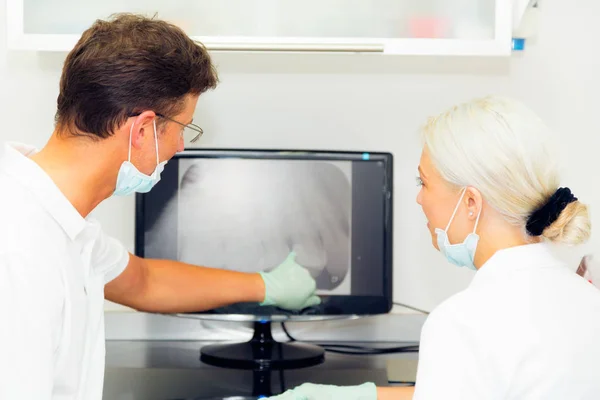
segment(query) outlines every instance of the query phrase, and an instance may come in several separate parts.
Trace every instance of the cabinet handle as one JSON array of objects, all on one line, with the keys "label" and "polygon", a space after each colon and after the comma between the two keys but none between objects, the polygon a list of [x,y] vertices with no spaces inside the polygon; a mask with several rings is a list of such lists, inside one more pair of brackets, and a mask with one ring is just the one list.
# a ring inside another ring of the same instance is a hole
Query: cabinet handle
[{"label": "cabinet handle", "polygon": [[204,42],[204,44],[209,50],[220,51],[272,51],[276,52],[280,51],[305,52],[368,52],[375,53],[384,51],[384,44],[330,44],[308,43],[216,43]]}]

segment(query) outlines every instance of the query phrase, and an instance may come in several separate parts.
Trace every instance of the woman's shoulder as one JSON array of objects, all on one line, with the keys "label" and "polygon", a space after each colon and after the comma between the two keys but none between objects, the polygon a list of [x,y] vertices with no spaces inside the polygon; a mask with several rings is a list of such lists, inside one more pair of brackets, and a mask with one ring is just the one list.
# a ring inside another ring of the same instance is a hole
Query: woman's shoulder
[{"label": "woman's shoulder", "polygon": [[475,300],[473,290],[465,289],[453,295],[445,300],[437,306],[434,309],[429,315],[426,320],[423,329],[430,328],[438,329],[439,328],[448,328],[452,326],[457,326],[463,324],[471,319],[470,315],[474,310],[473,303]]}]

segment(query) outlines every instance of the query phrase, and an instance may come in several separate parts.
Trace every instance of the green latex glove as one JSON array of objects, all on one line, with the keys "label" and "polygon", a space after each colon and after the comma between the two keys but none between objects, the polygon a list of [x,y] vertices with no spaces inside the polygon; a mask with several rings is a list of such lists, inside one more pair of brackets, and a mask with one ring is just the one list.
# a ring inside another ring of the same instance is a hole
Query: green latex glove
[{"label": "green latex glove", "polygon": [[372,383],[367,383],[356,386],[347,386],[343,387],[331,385],[322,385],[305,383],[280,395],[269,397],[268,400],[377,400],[377,391],[376,386]]},{"label": "green latex glove", "polygon": [[285,261],[273,270],[269,272],[260,272],[265,284],[266,293],[264,301],[260,304],[264,306],[271,305],[275,305],[281,308],[289,310],[300,310],[304,308],[320,304],[321,299],[315,295],[316,287],[316,282],[305,268],[296,263],[295,259],[296,255],[293,251],[288,256]]}]

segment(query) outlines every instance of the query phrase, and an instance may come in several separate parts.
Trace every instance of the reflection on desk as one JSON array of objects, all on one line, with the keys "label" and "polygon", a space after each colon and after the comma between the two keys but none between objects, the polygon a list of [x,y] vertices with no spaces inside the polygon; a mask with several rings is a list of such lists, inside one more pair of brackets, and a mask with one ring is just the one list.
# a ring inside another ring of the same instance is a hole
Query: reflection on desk
[{"label": "reflection on desk", "polygon": [[[211,343],[195,341],[106,341],[106,370],[104,390],[104,400],[177,400],[244,399],[240,396],[274,395],[305,382],[340,385],[355,385],[370,381],[380,386],[389,386],[386,368],[388,361],[394,359],[417,359],[417,353],[359,356],[353,356],[327,353],[325,363],[314,367],[296,370],[276,371],[262,375],[263,383],[270,389],[272,393],[252,393],[257,386],[255,380],[257,376],[253,371],[235,370],[213,367],[200,362],[200,347]],[[387,347],[407,345],[414,343],[348,343],[368,346]]]}]

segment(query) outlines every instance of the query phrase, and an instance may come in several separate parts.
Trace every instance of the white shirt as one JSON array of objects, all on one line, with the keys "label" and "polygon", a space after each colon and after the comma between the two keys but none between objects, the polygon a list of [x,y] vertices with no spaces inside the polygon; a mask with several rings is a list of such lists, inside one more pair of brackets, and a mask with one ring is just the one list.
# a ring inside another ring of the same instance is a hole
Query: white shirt
[{"label": "white shirt", "polygon": [[422,329],[419,366],[414,400],[469,400],[473,399],[580,400],[600,399],[600,290],[570,270],[552,255],[548,244],[532,244],[503,250],[497,253],[479,270],[468,288],[447,300],[431,313]]},{"label": "white shirt", "polygon": [[104,333],[104,285],[122,272],[128,263],[129,254],[121,244],[104,234],[96,221],[81,216],[43,170],[26,156],[36,151],[30,147],[7,145],[0,161],[0,400],[100,400],[102,396],[105,352]]}]

